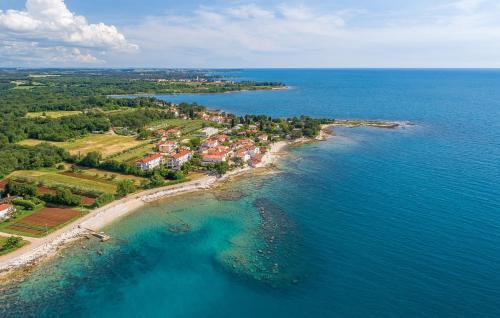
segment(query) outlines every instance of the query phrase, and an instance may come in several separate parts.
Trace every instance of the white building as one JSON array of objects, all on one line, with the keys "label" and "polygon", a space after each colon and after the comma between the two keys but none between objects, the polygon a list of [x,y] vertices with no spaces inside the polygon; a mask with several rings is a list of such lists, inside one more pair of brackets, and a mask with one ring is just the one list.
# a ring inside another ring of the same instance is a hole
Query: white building
[{"label": "white building", "polygon": [[174,169],[178,169],[185,163],[190,160],[192,155],[190,151],[185,149],[184,149],[180,151],[181,152],[175,154],[168,159],[166,165],[169,168]]},{"label": "white building", "polygon": [[210,137],[214,135],[218,134],[219,130],[213,127],[207,127],[203,129],[202,129],[200,133],[199,132],[199,136],[206,138]]},{"label": "white building", "polygon": [[147,170],[151,170],[161,165],[163,161],[163,159],[162,154],[158,153],[157,153],[150,155],[136,162],[136,166],[140,169],[144,171]]}]

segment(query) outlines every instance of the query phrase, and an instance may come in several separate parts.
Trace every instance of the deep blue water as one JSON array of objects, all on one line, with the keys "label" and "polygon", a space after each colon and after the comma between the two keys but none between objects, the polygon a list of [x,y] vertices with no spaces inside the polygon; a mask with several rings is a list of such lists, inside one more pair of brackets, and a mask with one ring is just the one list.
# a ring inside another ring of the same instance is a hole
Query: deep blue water
[{"label": "deep blue water", "polygon": [[[239,78],[285,82],[293,89],[273,92],[249,92],[214,95],[181,95],[163,97],[173,101],[193,101],[240,114],[259,113],[278,116],[308,115],[341,118],[362,118],[413,121],[417,126],[396,130],[336,128],[337,137],[328,141],[294,148],[276,175],[243,179],[235,185],[244,196],[233,201],[221,200],[209,193],[162,202],[146,208],[111,226],[108,230],[120,242],[107,245],[88,242],[85,251],[78,246],[68,249],[64,258],[57,259],[37,270],[26,280],[0,292],[0,316],[82,317],[499,317],[500,310],[500,71],[428,70],[248,70],[229,74]],[[224,266],[226,260],[236,256],[252,265],[255,259],[267,270],[279,264],[271,279],[255,279],[255,268]],[[268,259],[259,255],[259,236],[276,235],[276,248]],[[259,231],[259,206],[272,212],[272,230]],[[188,233],[173,234],[166,229],[176,222],[193,226]]]}]

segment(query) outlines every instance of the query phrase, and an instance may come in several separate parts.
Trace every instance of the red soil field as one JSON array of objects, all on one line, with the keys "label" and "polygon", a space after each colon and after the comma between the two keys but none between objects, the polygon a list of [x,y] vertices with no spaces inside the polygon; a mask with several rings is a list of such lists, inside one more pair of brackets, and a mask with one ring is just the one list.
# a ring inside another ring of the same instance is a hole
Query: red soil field
[{"label": "red soil field", "polygon": [[54,227],[60,225],[69,221],[81,215],[82,214],[78,211],[70,209],[58,208],[49,208],[47,207],[42,209],[12,225],[13,227],[17,223],[34,226],[35,227],[43,227],[47,226],[50,227]]}]

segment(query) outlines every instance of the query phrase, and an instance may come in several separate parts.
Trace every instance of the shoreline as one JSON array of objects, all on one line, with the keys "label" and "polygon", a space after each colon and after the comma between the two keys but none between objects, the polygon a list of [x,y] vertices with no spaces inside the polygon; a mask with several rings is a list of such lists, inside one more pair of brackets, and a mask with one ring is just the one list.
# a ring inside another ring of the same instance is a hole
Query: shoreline
[{"label": "shoreline", "polygon": [[264,155],[261,163],[254,168],[248,167],[235,169],[220,177],[208,175],[199,179],[180,184],[142,191],[112,202],[107,205],[93,210],[86,215],[72,223],[42,238],[22,237],[30,242],[14,252],[0,256],[0,279],[28,266],[33,266],[55,254],[72,242],[79,239],[93,231],[97,231],[115,222],[149,203],[162,199],[180,194],[209,189],[219,183],[226,182],[232,177],[242,175],[256,170],[274,165],[283,155],[283,150],[290,145],[303,142],[304,141],[281,141],[271,144],[269,152]]}]

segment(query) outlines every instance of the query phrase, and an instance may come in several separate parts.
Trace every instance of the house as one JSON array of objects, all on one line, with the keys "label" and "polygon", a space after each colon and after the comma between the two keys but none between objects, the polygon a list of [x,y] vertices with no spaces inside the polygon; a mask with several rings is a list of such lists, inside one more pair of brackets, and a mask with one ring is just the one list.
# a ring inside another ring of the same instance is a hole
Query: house
[{"label": "house", "polygon": [[162,153],[170,153],[174,151],[178,146],[178,143],[174,141],[161,141],[156,145],[159,152]]},{"label": "house", "polygon": [[249,164],[252,167],[257,167],[262,161],[263,156],[259,154],[257,154],[250,159]]},{"label": "house", "polygon": [[219,116],[214,116],[210,117],[209,121],[210,120],[212,122],[218,123],[219,124],[223,124],[225,122],[225,118],[223,116],[217,115]]},{"label": "house", "polygon": [[244,149],[242,149],[237,151],[235,157],[240,159],[244,162],[247,162],[251,158],[247,151]]},{"label": "house", "polygon": [[267,134],[262,134],[258,136],[259,141],[263,142],[267,142],[269,139],[269,138]]},{"label": "house", "polygon": [[237,140],[234,144],[234,147],[238,149],[239,148],[243,147],[250,146],[254,145],[254,141],[250,139],[239,139],[241,140]]},{"label": "house", "polygon": [[258,130],[256,125],[249,125],[249,127],[248,132],[252,134],[257,133]]},{"label": "house", "polygon": [[202,129],[200,133],[199,132],[199,136],[206,138],[210,137],[214,135],[218,134],[219,130],[215,128],[211,127],[207,127],[203,129]]},{"label": "house", "polygon": [[169,158],[167,160],[166,166],[169,168],[174,169],[178,169],[185,163],[190,160],[192,155],[190,151],[186,149],[183,149],[176,153]]},{"label": "house", "polygon": [[221,144],[225,143],[230,141],[230,137],[224,134],[220,135],[219,135],[216,137],[218,142]]},{"label": "house", "polygon": [[144,171],[149,170],[151,170],[161,165],[163,161],[163,157],[161,153],[154,153],[136,162],[136,167]]},{"label": "house", "polygon": [[173,116],[177,118],[178,116],[179,118],[179,110],[178,112],[177,108],[173,107],[170,107],[167,111],[167,113],[169,113],[173,115]]},{"label": "house", "polygon": [[177,138],[181,136],[181,132],[178,129],[172,128],[166,131],[168,137],[175,138]]},{"label": "house", "polygon": [[8,204],[0,204],[0,220],[7,219],[10,215],[12,213],[16,210],[15,209],[12,205]]},{"label": "house", "polygon": [[213,164],[227,161],[231,153],[230,149],[228,147],[220,146],[218,147],[210,150],[205,153],[202,154],[202,164],[203,166],[207,166]]},{"label": "house", "polygon": [[207,139],[206,141],[202,143],[201,148],[201,150],[202,152],[207,150],[210,149],[217,147],[219,144],[218,140],[216,139]]}]

